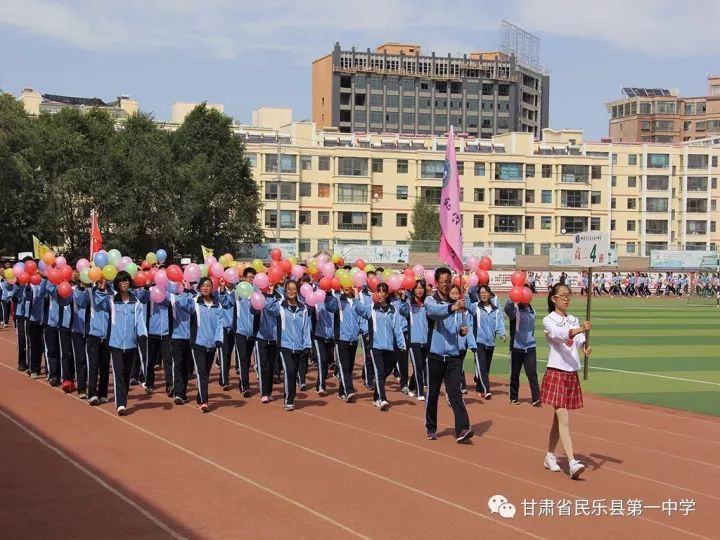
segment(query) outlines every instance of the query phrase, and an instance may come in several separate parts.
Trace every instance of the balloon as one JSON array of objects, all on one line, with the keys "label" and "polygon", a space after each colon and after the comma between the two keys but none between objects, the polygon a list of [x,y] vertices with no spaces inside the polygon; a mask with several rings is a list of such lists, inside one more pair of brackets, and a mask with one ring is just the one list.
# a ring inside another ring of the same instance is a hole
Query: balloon
[{"label": "balloon", "polygon": [[524,297],[523,288],[525,287],[519,286],[514,286],[510,289],[509,296],[511,301],[515,303],[521,303]]},{"label": "balloon", "polygon": [[33,285],[38,285],[42,282],[42,278],[39,274],[35,273],[30,276],[30,283]]},{"label": "balloon", "polygon": [[521,287],[525,284],[526,280],[526,274],[521,271],[517,270],[512,273],[511,278],[511,282],[513,286],[517,286]]},{"label": "balloon", "polygon": [[294,280],[298,280],[303,276],[304,272],[304,268],[301,266],[297,265],[293,265],[291,268],[291,272],[290,273],[292,277]]},{"label": "balloon", "polygon": [[184,274],[185,281],[189,283],[197,282],[201,276],[201,269],[199,265],[195,263],[190,263],[185,267]]},{"label": "balloon", "polygon": [[226,255],[223,255],[218,258],[218,263],[219,263],[224,267],[222,268],[227,268],[229,265]]},{"label": "balloon", "polygon": [[10,281],[8,280],[14,279],[15,276],[14,275],[13,269],[9,268],[4,270],[3,274],[6,280]]},{"label": "balloon", "polygon": [[323,264],[327,263],[330,259],[328,255],[324,253],[321,253],[317,258],[319,264]]},{"label": "balloon", "polygon": [[218,262],[216,258],[214,256],[210,255],[210,256],[205,257],[204,262],[205,265],[209,267],[216,263],[217,262]]},{"label": "balloon", "polygon": [[458,286],[462,285],[461,284],[461,279],[459,275],[454,275],[452,278],[452,284]]},{"label": "balloon", "polygon": [[529,304],[531,303],[533,299],[533,295],[531,290],[527,287],[522,287],[522,297],[521,302],[525,304]]},{"label": "balloon", "polygon": [[165,299],[166,295],[166,291],[156,286],[150,287],[150,298],[153,303],[162,303]]},{"label": "balloon", "polygon": [[353,279],[349,273],[345,273],[340,279],[339,277],[340,284],[343,288],[350,287],[354,286],[353,285]]},{"label": "balloon", "polygon": [[331,288],[336,291],[340,291],[342,287],[340,280],[336,275],[335,277],[331,278]]},{"label": "balloon", "polygon": [[29,260],[25,263],[24,268],[27,273],[31,275],[35,273],[37,270],[37,265],[34,260]]},{"label": "balloon", "polygon": [[22,285],[27,285],[30,281],[30,274],[27,272],[23,272],[17,279],[21,286]]},{"label": "balloon", "polygon": [[213,286],[213,290],[217,290],[219,285],[219,277],[215,276],[210,276],[211,281]]},{"label": "balloon", "polygon": [[306,299],[314,293],[312,286],[308,283],[304,283],[300,288],[300,294]]},{"label": "balloon", "polygon": [[341,267],[343,267],[345,264],[345,262],[343,258],[341,256],[338,260],[337,265]]},{"label": "balloon", "polygon": [[91,282],[95,282],[99,281],[102,277],[102,271],[99,267],[95,266],[97,267],[91,267],[88,271],[88,276]]},{"label": "balloon", "polygon": [[364,260],[359,258],[355,261],[354,266],[360,269],[360,270],[364,270],[366,265],[365,261]]},{"label": "balloon", "polygon": [[415,276],[419,278],[423,277],[425,272],[425,268],[420,264],[416,264],[412,269]]},{"label": "balloon", "polygon": [[239,277],[237,271],[233,268],[228,268],[223,272],[223,277],[226,283],[235,284],[239,281]]},{"label": "balloon", "polygon": [[315,307],[317,303],[317,300],[315,296],[314,291],[309,294],[310,295],[304,296],[304,298],[305,304],[310,307]]},{"label": "balloon", "polygon": [[152,252],[148,252],[146,255],[145,260],[146,260],[152,265],[156,264],[158,261],[157,256],[156,254]]},{"label": "balloon", "polygon": [[200,273],[200,277],[207,277],[208,275],[208,269],[207,265],[203,264],[199,264]]},{"label": "balloon", "polygon": [[166,289],[169,282],[166,270],[160,269],[154,273],[153,280],[157,286],[161,288]]},{"label": "balloon", "polygon": [[325,291],[329,291],[332,287],[332,285],[331,278],[326,277],[322,277],[319,281],[318,286],[321,290]]},{"label": "balloon", "polygon": [[50,282],[56,285],[58,285],[64,280],[60,271],[56,269],[51,267],[48,271],[47,273],[47,277]]},{"label": "balloon", "polygon": [[218,262],[214,263],[209,267],[210,275],[214,277],[221,277],[224,271],[224,268],[222,264]]},{"label": "balloon", "polygon": [[478,264],[479,269],[486,270],[486,271],[491,269],[492,267],[492,261],[490,257],[484,256],[480,258],[479,265]]},{"label": "balloon", "polygon": [[250,298],[253,292],[253,286],[248,282],[244,281],[237,284],[235,291],[238,297],[245,299]]},{"label": "balloon", "polygon": [[256,271],[257,272],[264,272],[265,268],[263,263],[262,260],[258,259],[254,259],[251,264],[251,265]]},{"label": "balloon", "polygon": [[147,273],[143,271],[138,271],[133,278],[133,284],[137,287],[141,287],[145,286],[148,282],[148,277],[149,277]]},{"label": "balloon", "polygon": [[314,292],[313,296],[315,300],[316,304],[323,303],[325,300],[326,296],[326,292],[322,290],[318,290]]},{"label": "balloon", "polygon": [[285,274],[290,274],[292,270],[293,266],[293,264],[288,260],[283,260],[280,262],[280,266],[282,270]]},{"label": "balloon", "polygon": [[373,272],[377,271],[375,266],[371,264],[367,264],[364,269],[366,273]]},{"label": "balloon", "polygon": [[150,269],[152,265],[146,260],[143,260],[140,265],[140,267],[141,269],[146,271]]},{"label": "balloon", "polygon": [[129,273],[132,279],[137,273],[139,269],[138,265],[131,261],[125,267],[125,271]]},{"label": "balloon", "polygon": [[181,282],[183,278],[183,273],[181,269],[178,265],[173,264],[167,267],[165,271],[167,277],[169,281],[176,283]]},{"label": "balloon", "polygon": [[478,284],[481,285],[486,285],[489,283],[490,279],[489,273],[485,270],[481,269],[478,269],[476,273],[478,280]]},{"label": "balloon", "polygon": [[108,264],[110,264],[116,267],[117,267],[117,265],[120,261],[122,257],[122,256],[119,250],[115,249],[111,249],[107,254],[107,258]]},{"label": "balloon", "polygon": [[42,258],[42,262],[44,262],[47,266],[51,266],[56,263],[55,262],[56,258],[54,252],[50,251],[48,251],[43,254]]},{"label": "balloon", "polygon": [[73,292],[72,287],[67,281],[62,281],[57,288],[58,295],[62,298],[67,298],[71,296]]},{"label": "balloon", "polygon": [[253,283],[258,289],[262,290],[266,290],[269,285],[269,280],[267,274],[262,272],[258,272],[255,276]]},{"label": "balloon", "polygon": [[471,255],[467,257],[466,267],[473,271],[477,270],[480,261],[476,256],[472,255]]},{"label": "balloon", "polygon": [[360,287],[364,286],[367,282],[367,275],[363,272],[359,271],[352,276],[352,282],[354,286],[359,288]]},{"label": "balloon", "polygon": [[275,284],[279,283],[283,279],[284,275],[283,271],[278,267],[273,267],[269,269],[267,275],[270,283]]},{"label": "balloon", "polygon": [[468,285],[471,287],[475,287],[477,286],[479,282],[479,277],[475,274],[471,274],[468,279]]},{"label": "balloon", "polygon": [[330,278],[332,278],[335,274],[335,266],[332,262],[328,262],[323,265],[322,264],[321,270],[324,276]]},{"label": "balloon", "polygon": [[278,248],[273,248],[270,253],[272,261],[280,261],[282,258],[282,250]]},{"label": "balloon", "polygon": [[58,268],[62,268],[67,265],[67,261],[65,257],[61,256],[57,256],[55,260],[55,266]]},{"label": "balloon", "polygon": [[376,276],[372,275],[367,277],[367,284],[371,291],[375,292],[380,282],[379,278]]},{"label": "balloon", "polygon": [[13,267],[13,274],[15,278],[19,278],[21,274],[25,273],[25,267],[24,263],[20,262],[17,262]]},{"label": "balloon", "polygon": [[414,277],[406,275],[402,280],[402,288],[403,288],[407,290],[411,290],[414,288],[416,281]]},{"label": "balloon", "polygon": [[68,281],[69,282],[72,278],[73,271],[71,267],[67,264],[59,268],[59,270],[62,276],[64,281]]},{"label": "balloon", "polygon": [[318,266],[316,261],[312,260],[308,262],[308,270],[309,274],[314,275],[318,273]]},{"label": "balloon", "polygon": [[402,287],[403,279],[400,275],[394,274],[388,277],[387,282],[390,292],[394,292]]},{"label": "balloon", "polygon": [[261,310],[265,307],[266,301],[264,295],[256,291],[251,294],[250,301],[252,307],[256,310]]},{"label": "balloon", "polygon": [[41,259],[38,264],[38,268],[40,272],[44,274],[46,271],[46,267],[47,266]]},{"label": "balloon", "polygon": [[435,275],[433,271],[431,270],[425,270],[424,274],[424,278],[427,284],[433,286],[435,283]]},{"label": "balloon", "polygon": [[76,270],[79,272],[90,267],[90,264],[88,260],[84,258],[82,258],[77,261],[76,266]]},{"label": "balloon", "polygon": [[291,265],[296,265],[298,264],[298,260],[296,256],[292,255],[287,258],[291,263]]},{"label": "balloon", "polygon": [[93,261],[98,268],[103,268],[108,262],[108,257],[105,253],[99,252],[94,255]]},{"label": "balloon", "polygon": [[89,276],[89,270],[90,269],[86,268],[79,272],[79,277],[81,281],[85,284],[89,284],[93,282],[92,281]]},{"label": "balloon", "polygon": [[156,256],[159,263],[161,263],[161,264],[165,262],[167,258],[167,252],[163,249],[158,249],[156,252]]},{"label": "balloon", "polygon": [[111,264],[107,264],[102,270],[102,274],[105,279],[111,281],[115,278],[118,272],[117,268],[113,265]]}]

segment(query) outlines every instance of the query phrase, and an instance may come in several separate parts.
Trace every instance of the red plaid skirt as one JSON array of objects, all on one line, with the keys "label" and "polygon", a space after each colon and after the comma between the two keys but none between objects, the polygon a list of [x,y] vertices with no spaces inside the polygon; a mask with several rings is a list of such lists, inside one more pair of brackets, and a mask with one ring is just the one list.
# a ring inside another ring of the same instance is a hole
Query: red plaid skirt
[{"label": "red plaid skirt", "polygon": [[542,403],[560,408],[564,408],[571,410],[583,408],[583,401],[582,392],[579,379],[577,372],[569,372],[560,370],[553,368],[547,368],[542,382],[541,393]]}]

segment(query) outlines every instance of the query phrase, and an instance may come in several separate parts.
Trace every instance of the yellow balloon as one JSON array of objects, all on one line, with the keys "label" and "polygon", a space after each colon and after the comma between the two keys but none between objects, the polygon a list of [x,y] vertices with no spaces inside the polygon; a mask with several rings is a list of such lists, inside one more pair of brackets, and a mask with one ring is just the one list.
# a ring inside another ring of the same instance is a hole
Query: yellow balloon
[{"label": "yellow balloon", "polygon": [[157,262],[157,257],[155,253],[153,252],[147,252],[145,260],[146,260],[151,264],[156,264]]},{"label": "yellow balloon", "polygon": [[375,266],[371,264],[367,264],[365,267],[364,271],[367,272],[375,272],[376,270]]},{"label": "yellow balloon", "polygon": [[259,259],[254,259],[252,262],[251,266],[257,271],[255,272],[260,272],[264,270],[264,266],[263,262]]},{"label": "yellow balloon", "polygon": [[298,264],[298,260],[296,256],[292,255],[287,258],[290,261],[292,265],[296,265]]},{"label": "yellow balloon", "polygon": [[352,279],[348,273],[342,275],[339,279],[340,282],[343,287],[349,287],[353,285]]},{"label": "yellow balloon", "polygon": [[387,279],[393,274],[391,270],[389,269],[385,269],[383,273],[383,277],[386,279]]},{"label": "yellow balloon", "polygon": [[337,254],[333,254],[331,260],[333,263],[337,264],[340,260],[341,256]]},{"label": "yellow balloon", "polygon": [[13,279],[14,275],[13,270],[10,268],[4,270],[4,277],[8,280],[9,280]]},{"label": "yellow balloon", "polygon": [[310,274],[314,274],[318,273],[318,269],[316,261],[311,261],[308,265],[308,269],[310,273]]},{"label": "yellow balloon", "polygon": [[114,266],[109,264],[105,266],[104,266],[102,270],[102,274],[105,279],[111,281],[115,278],[118,272],[117,268]]}]

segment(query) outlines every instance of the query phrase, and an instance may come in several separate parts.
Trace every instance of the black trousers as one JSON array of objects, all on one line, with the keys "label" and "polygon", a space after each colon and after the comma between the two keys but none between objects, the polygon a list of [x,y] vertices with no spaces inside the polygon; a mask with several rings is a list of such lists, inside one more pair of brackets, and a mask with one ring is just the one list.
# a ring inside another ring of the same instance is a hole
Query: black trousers
[{"label": "black trousers", "polygon": [[358,344],[358,342],[337,341],[335,346],[336,358],[336,362],[338,366],[338,374],[340,381],[339,392],[341,396],[347,396],[348,394],[355,393],[355,389],[353,383],[352,376]]},{"label": "black trousers", "polygon": [[101,339],[95,336],[87,336],[88,373],[87,396],[89,398],[96,396],[103,398],[107,398],[108,390],[110,358],[110,351],[107,339]]},{"label": "black trousers", "polygon": [[326,384],[328,372],[328,367],[334,355],[334,341],[317,337],[313,339],[317,354],[318,370],[318,375],[316,383],[316,390],[326,390]]},{"label": "black trousers", "polygon": [[25,371],[29,369],[29,358],[28,351],[29,353],[27,330],[27,319],[24,317],[15,317],[18,355],[18,364],[17,366],[19,371]]},{"label": "black trousers", "polygon": [[275,363],[277,356],[277,346],[275,341],[270,341],[258,339],[255,344],[255,354],[258,365],[258,374],[261,396],[270,396],[272,392]]},{"label": "black trousers", "polygon": [[437,407],[441,387],[444,382],[448,398],[455,417],[455,431],[456,437],[470,427],[469,418],[465,404],[462,397],[461,388],[461,379],[463,375],[463,357],[457,356],[441,357],[430,353],[427,363],[426,431],[433,433],[437,431]]},{"label": "black trousers", "polygon": [[0,300],[0,320],[4,325],[8,325],[11,307],[10,302],[6,300]]},{"label": "black trousers", "polygon": [[44,350],[43,328],[41,324],[26,320],[27,338],[28,338],[27,345],[29,349],[29,366],[31,373],[39,375],[41,371],[41,363]]},{"label": "black trousers", "polygon": [[209,397],[208,391],[209,381],[209,375],[215,359],[216,348],[207,348],[193,345],[191,351],[192,356],[195,367],[196,376],[198,385],[197,404],[208,403]]},{"label": "black trousers", "polygon": [[[170,336],[149,335],[146,339],[143,335],[139,339],[141,354],[141,359],[143,362],[143,371],[145,375],[145,386],[153,390],[155,383],[155,374],[154,367],[160,364],[161,358],[165,376],[165,389],[168,394],[172,394],[172,386],[173,368]],[[142,344],[144,344],[144,350]]]},{"label": "black trousers", "polygon": [[171,339],[171,348],[173,369],[172,386],[172,393],[174,397],[179,397],[184,400],[188,399],[186,396],[188,380],[188,375],[192,367],[193,363],[190,343],[190,339]]},{"label": "black trousers", "polygon": [[494,347],[490,347],[478,344],[477,352],[474,354],[475,358],[475,372],[476,392],[484,394],[490,393],[489,378],[489,373],[494,351]]},{"label": "black trousers", "polygon": [[373,366],[374,378],[374,391],[373,398],[375,401],[382,400],[386,400],[385,382],[388,375],[392,372],[395,365],[395,356],[394,351],[381,350],[373,348],[371,351],[371,358]]},{"label": "black trousers", "polygon": [[364,358],[364,362],[362,370],[362,376],[364,384],[368,388],[372,388],[374,385],[374,371],[371,353],[371,348],[368,335],[363,334],[361,338]]},{"label": "black trousers", "polygon": [[511,354],[510,398],[510,400],[518,400],[520,371],[524,368],[530,386],[531,394],[531,398],[533,402],[540,399],[540,389],[538,381],[536,353],[535,347],[528,349],[519,349],[513,348]]},{"label": "black trousers", "polygon": [[46,370],[50,378],[60,380],[61,376],[60,356],[59,339],[58,340],[59,332],[57,327],[46,326],[43,330],[43,337],[45,354]]},{"label": "black trousers", "polygon": [[114,398],[116,408],[121,406],[126,407],[131,375],[131,372],[137,360],[138,354],[137,347],[125,350],[117,348],[110,348],[110,352],[112,364],[114,385]]},{"label": "black trousers", "polygon": [[234,335],[231,328],[224,328],[223,333],[223,345],[218,350],[220,358],[220,385],[222,386],[229,385],[229,369],[230,371],[232,353],[234,348]]},{"label": "black trousers", "polygon": [[75,381],[75,360],[72,345],[72,334],[70,329],[61,327],[58,333],[58,341],[60,353],[60,373],[62,381]]},{"label": "black trousers", "polygon": [[305,352],[301,350],[295,351],[285,348],[280,348],[279,353],[279,357],[283,368],[284,374],[283,380],[284,382],[284,405],[293,404],[296,396],[296,391],[298,376],[298,369],[302,362],[305,362]]},{"label": "black trousers", "polygon": [[409,351],[409,356],[413,366],[413,376],[410,382],[411,389],[415,391],[418,397],[425,395],[425,389],[426,383],[425,379],[428,350],[427,344],[411,344]]},{"label": "black trousers", "polygon": [[76,383],[78,392],[86,392],[88,379],[88,367],[89,361],[87,352],[86,337],[79,333],[72,332],[71,339],[71,344],[75,365]]},{"label": "black trousers", "polygon": [[[398,348],[395,349],[395,366],[399,373],[399,383],[401,388],[408,386],[408,368],[409,364],[408,359],[408,349],[406,346],[406,349],[402,350]],[[404,333],[405,343],[409,343],[408,333]]]},{"label": "black trousers", "polygon": [[239,363],[240,379],[239,387],[242,392],[250,389],[249,374],[251,357],[255,348],[256,339],[236,333],[234,334],[236,363]]}]

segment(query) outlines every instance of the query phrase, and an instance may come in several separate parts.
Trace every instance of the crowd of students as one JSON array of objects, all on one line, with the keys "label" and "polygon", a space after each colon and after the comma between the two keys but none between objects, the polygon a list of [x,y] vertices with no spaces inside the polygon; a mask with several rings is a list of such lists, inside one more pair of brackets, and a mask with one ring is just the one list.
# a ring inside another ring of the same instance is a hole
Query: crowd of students
[{"label": "crowd of students", "polygon": [[[276,385],[281,387],[284,410],[294,411],[297,391],[307,392],[308,369],[316,368],[315,391],[319,399],[328,395],[328,377],[338,379],[337,397],[346,402],[356,401],[356,353],[361,351],[360,380],[373,393],[372,404],[381,411],[388,409],[391,396],[385,380],[393,374],[399,382],[399,393],[425,402],[426,438],[437,439],[437,408],[442,388],[455,417],[455,438],[461,444],[474,437],[463,395],[468,392],[463,364],[469,350],[474,361],[473,387],[481,399],[492,400],[489,377],[496,339],[509,340],[511,365],[509,402],[519,406],[520,374],[524,370],[529,382],[532,405],[538,407],[544,402],[556,408],[545,467],[556,472],[559,468],[553,454],[560,439],[570,460],[570,473],[575,479],[584,467],[573,459],[566,412],[583,406],[577,373],[583,333],[591,328],[564,312],[570,299],[570,288],[561,282],[551,286],[548,296],[548,317],[543,321],[552,356],[542,386],[538,380],[535,332],[536,313],[531,303],[505,302],[502,309],[489,286],[461,287],[447,268],[436,269],[432,286],[418,277],[412,289],[391,291],[387,283],[380,282],[375,289],[348,287],[327,295],[318,303],[305,302],[302,291],[306,283],[314,292],[318,285],[307,273],[298,281],[290,279],[262,291],[262,305],[258,305],[221,279],[215,285],[210,278],[200,278],[197,283],[168,284],[165,291],[150,293],[150,284],[134,288],[130,274],[121,270],[111,284],[103,279],[86,286],[73,273],[72,294],[64,299],[45,277],[38,285],[1,284],[5,325],[12,310],[17,334],[17,368],[35,379],[45,375],[48,382],[97,406],[108,401],[111,366],[115,407],[120,416],[127,414],[129,388],[137,385],[148,395],[156,391],[156,369],[164,369],[164,394],[178,406],[188,403],[188,379],[194,376],[197,382],[196,401],[201,412],[209,411],[209,376],[214,365],[218,366],[220,388],[232,392],[230,373],[234,361],[239,390],[246,399],[257,393],[262,403],[271,403]],[[257,271],[247,266],[241,279],[252,284]],[[256,371],[257,386],[251,383],[251,371]]]}]

